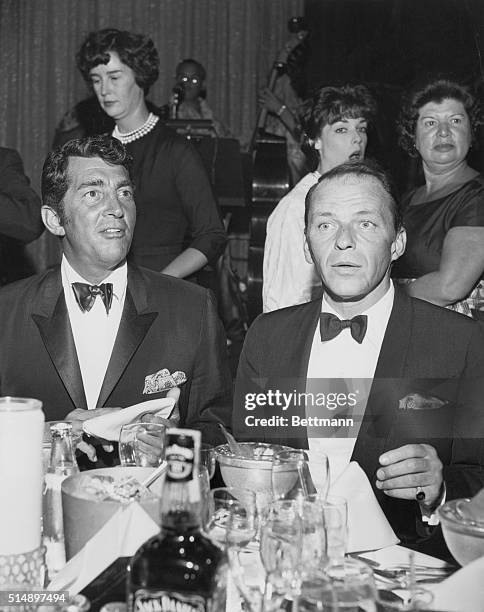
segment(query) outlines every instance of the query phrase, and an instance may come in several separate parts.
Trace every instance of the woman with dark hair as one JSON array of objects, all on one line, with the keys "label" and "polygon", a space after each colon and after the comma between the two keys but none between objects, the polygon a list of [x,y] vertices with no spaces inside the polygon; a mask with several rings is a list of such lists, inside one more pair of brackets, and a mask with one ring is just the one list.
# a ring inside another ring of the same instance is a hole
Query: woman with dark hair
[{"label": "woman with dark hair", "polygon": [[158,77],[159,56],[152,40],[144,35],[111,29],[105,29],[88,34],[77,55],[77,65],[84,78],[93,90],[101,107],[116,122],[112,135],[123,143],[132,157],[137,219],[130,255],[137,264],[181,278],[192,276],[210,261],[214,261],[224,248],[226,238],[209,181],[199,155],[188,141],[165,126],[158,116],[148,110],[145,97]]},{"label": "woman with dark hair", "polygon": [[304,103],[300,118],[306,141],[304,145],[312,159],[314,171],[307,173],[278,204],[269,218],[264,253],[263,276],[263,308],[265,312],[288,306],[307,302],[318,296],[321,291],[321,280],[313,264],[307,262],[304,255],[305,229],[304,215],[306,194],[319,179],[321,175],[338,165],[352,159],[358,160],[364,158],[367,142],[367,128],[376,115],[376,104],[368,89],[362,85],[339,87],[322,87],[311,99]]},{"label": "woman with dark hair", "polygon": [[409,94],[399,120],[400,144],[412,156],[420,155],[426,183],[409,192],[402,201],[404,226],[407,232],[407,245],[405,253],[396,263],[393,270],[394,277],[402,281],[410,295],[449,308],[478,319],[484,319],[484,177],[467,164],[466,157],[475,137],[480,120],[480,110],[477,102],[467,89],[455,82],[440,78]]}]

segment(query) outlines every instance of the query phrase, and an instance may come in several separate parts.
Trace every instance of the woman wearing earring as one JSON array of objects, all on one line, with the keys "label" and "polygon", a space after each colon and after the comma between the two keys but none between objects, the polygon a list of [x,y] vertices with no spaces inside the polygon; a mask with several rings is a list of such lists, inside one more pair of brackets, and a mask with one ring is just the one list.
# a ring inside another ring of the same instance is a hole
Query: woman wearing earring
[{"label": "woman wearing earring", "polygon": [[313,265],[306,261],[304,253],[304,215],[306,194],[325,172],[342,163],[352,159],[364,158],[367,142],[367,127],[376,115],[376,104],[367,88],[362,85],[339,87],[325,87],[319,90],[314,97],[303,105],[301,124],[308,141],[309,149],[313,157],[314,171],[306,174],[278,204],[269,218],[264,253],[263,276],[263,311],[267,312],[284,307],[307,302],[318,296],[321,291],[321,280]]},{"label": "woman wearing earring", "polygon": [[400,143],[411,156],[421,156],[426,183],[407,194],[402,201],[404,226],[407,232],[407,246],[404,255],[397,261],[393,270],[394,277],[402,281],[410,295],[457,311],[484,321],[484,177],[467,164],[466,158],[480,121],[479,107],[475,99],[466,88],[455,82],[441,79],[432,82],[410,94],[401,114],[399,123]]},{"label": "woman wearing earring", "polygon": [[133,159],[132,174],[136,190],[137,221],[130,256],[138,264],[181,278],[191,277],[210,261],[214,261],[223,250],[226,238],[208,178],[200,157],[187,140],[165,126],[158,116],[148,110],[145,97],[158,75],[159,56],[152,40],[145,36],[114,29],[105,29],[88,35],[77,56],[77,65],[84,78],[93,90],[101,107],[115,122],[113,136],[123,142]]}]

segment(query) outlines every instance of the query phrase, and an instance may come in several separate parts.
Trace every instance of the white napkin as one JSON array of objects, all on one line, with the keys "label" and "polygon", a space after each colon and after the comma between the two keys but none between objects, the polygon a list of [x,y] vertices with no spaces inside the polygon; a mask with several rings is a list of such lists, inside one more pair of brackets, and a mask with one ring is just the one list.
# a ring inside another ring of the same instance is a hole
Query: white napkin
[{"label": "white napkin", "polygon": [[347,552],[354,552],[377,549],[397,544],[399,541],[383,512],[376,498],[366,475],[357,462],[352,461],[330,487],[329,495],[341,496],[347,499],[348,509],[348,539]]},{"label": "white napkin", "polygon": [[120,508],[113,517],[109,520],[63,568],[46,588],[53,591],[68,590],[71,595],[78,593],[115,561],[119,557],[131,557],[142,544],[151,537],[159,533],[159,527],[137,502],[131,502],[124,508]]},{"label": "white napkin", "polygon": [[432,604],[432,609],[448,612],[484,612],[484,556],[477,559],[458,571],[441,583],[428,588],[434,593],[434,600]]},{"label": "white napkin", "polygon": [[151,412],[162,418],[168,418],[172,411],[176,401],[175,398],[168,397],[150,400],[121,409],[118,411],[88,419],[83,422],[83,428],[86,433],[106,440],[115,441],[119,440],[120,431],[122,426],[130,422],[141,414]]}]

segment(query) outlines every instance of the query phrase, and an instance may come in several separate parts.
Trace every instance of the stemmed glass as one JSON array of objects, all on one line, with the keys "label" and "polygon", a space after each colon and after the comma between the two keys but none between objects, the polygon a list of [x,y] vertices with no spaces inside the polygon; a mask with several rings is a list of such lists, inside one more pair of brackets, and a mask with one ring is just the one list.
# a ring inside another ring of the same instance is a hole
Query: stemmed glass
[{"label": "stemmed glass", "polygon": [[257,557],[254,559],[254,552],[250,550],[250,544],[254,541],[257,531],[256,497],[254,491],[233,487],[222,487],[210,491],[208,509],[208,516],[204,530],[207,536],[226,550],[230,569],[230,575],[246,607],[253,612],[259,612],[262,599],[261,568],[257,568]]}]

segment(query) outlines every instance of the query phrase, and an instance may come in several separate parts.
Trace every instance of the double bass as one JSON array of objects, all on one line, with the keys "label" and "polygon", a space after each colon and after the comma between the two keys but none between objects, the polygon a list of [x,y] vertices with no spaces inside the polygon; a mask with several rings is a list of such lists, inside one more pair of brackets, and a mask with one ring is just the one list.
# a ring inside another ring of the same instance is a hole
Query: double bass
[{"label": "double bass", "polygon": [[[264,107],[260,112],[252,141],[252,187],[250,211],[250,216],[248,266],[247,307],[249,323],[253,321],[256,316],[262,312],[262,275],[264,248],[267,220],[272,211],[280,200],[288,191],[290,187],[290,176],[287,158],[285,137],[269,133],[264,130],[267,117],[267,111]],[[272,92],[279,76],[284,72],[286,63],[289,56],[303,41],[307,35],[307,31],[302,28],[302,19],[294,18],[289,21],[289,28],[292,34],[280,52],[272,67],[267,86]]]}]

